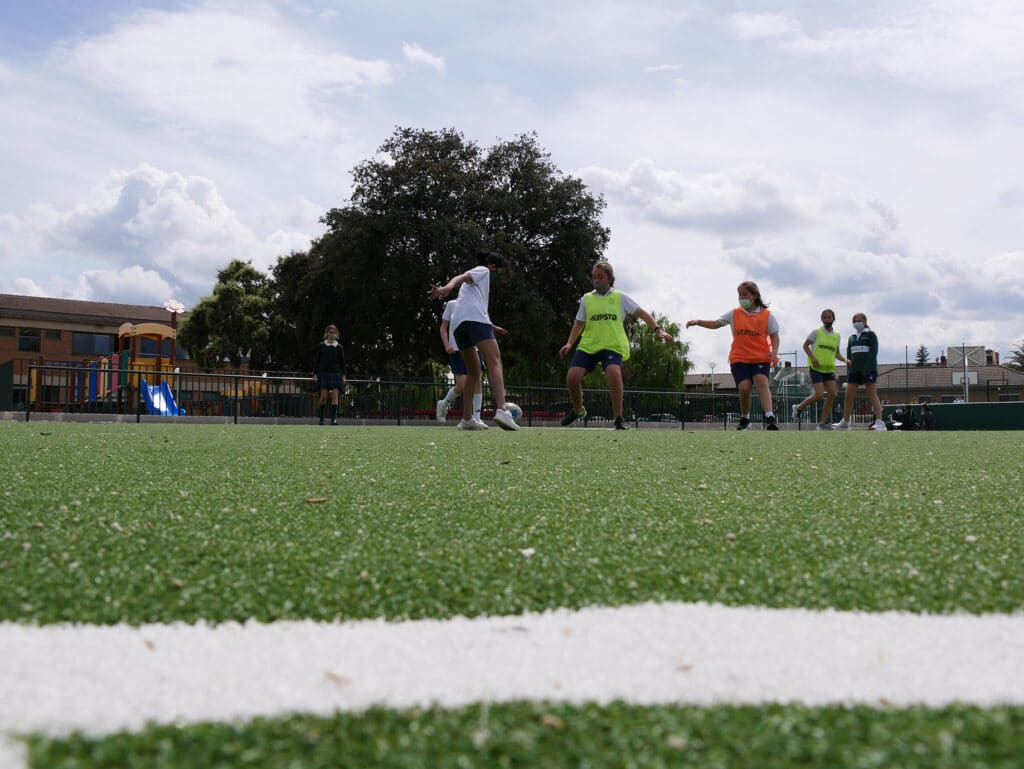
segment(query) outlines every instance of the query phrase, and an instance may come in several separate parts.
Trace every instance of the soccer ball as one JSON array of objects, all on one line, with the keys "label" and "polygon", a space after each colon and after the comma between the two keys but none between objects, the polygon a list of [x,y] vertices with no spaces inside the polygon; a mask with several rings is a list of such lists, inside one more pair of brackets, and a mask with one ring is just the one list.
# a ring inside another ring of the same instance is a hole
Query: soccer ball
[{"label": "soccer ball", "polygon": [[517,424],[521,422],[523,412],[520,406],[513,402],[506,402],[504,406],[505,409],[510,412],[514,420]]}]

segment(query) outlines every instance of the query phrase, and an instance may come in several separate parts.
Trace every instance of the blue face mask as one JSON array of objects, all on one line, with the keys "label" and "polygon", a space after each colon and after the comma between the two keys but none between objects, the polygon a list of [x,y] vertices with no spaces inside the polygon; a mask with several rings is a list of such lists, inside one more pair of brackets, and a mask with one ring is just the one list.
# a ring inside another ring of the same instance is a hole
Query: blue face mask
[{"label": "blue face mask", "polygon": [[858,333],[862,332],[866,326],[866,323],[862,322],[856,322],[852,324]]}]

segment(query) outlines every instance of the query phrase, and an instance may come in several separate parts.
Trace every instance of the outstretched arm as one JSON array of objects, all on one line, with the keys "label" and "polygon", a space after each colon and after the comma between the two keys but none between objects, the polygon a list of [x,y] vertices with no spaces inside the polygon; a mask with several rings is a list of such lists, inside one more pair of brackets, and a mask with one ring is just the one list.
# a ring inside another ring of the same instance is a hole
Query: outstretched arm
[{"label": "outstretched arm", "polygon": [[642,308],[637,308],[635,315],[642,320],[655,332],[656,336],[664,341],[674,341],[674,337],[659,326],[652,315]]},{"label": "outstretched arm", "polygon": [[472,277],[468,271],[452,278],[448,283],[443,286],[432,285],[428,294],[428,299],[433,299],[446,297],[457,287],[463,283],[472,283]]},{"label": "outstretched arm", "polygon": [[695,320],[688,320],[685,327],[689,328],[695,325],[712,330],[720,328],[726,324],[719,320]]}]

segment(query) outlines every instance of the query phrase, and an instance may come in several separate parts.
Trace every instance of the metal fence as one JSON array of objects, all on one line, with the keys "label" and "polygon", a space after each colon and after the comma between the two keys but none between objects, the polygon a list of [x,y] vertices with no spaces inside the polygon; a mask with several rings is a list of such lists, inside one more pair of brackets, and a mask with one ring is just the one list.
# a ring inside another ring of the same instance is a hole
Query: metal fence
[{"label": "metal fence", "polygon": [[[311,419],[317,417],[320,401],[315,381],[307,375],[204,372],[178,372],[164,368],[105,369],[91,364],[25,362],[13,376],[16,408],[24,411],[26,421],[35,413],[51,412],[64,413],[134,415],[140,421],[145,416],[170,415],[229,418],[237,422],[239,418]],[[451,386],[448,382],[417,379],[350,379],[340,399],[340,419],[400,424],[433,420],[437,402]],[[674,427],[695,426],[728,427],[739,418],[738,397],[734,394],[645,390],[626,390],[623,415],[635,425]],[[565,387],[506,384],[506,399],[517,403],[522,409],[524,425],[557,423],[571,408]],[[613,420],[608,389],[584,389],[584,403],[588,413],[584,424],[602,425]],[[461,419],[462,398],[452,404],[448,419]],[[489,386],[484,382],[484,404],[492,402]],[[493,404],[482,411],[485,419],[493,417]]]}]

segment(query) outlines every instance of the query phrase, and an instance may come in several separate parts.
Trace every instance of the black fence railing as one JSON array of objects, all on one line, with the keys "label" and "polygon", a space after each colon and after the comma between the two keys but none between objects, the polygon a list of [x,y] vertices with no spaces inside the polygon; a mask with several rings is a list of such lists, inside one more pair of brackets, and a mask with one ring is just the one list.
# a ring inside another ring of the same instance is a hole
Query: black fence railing
[{"label": "black fence railing", "polygon": [[[175,371],[137,366],[126,370],[68,363],[29,363],[17,369],[13,378],[14,402],[29,420],[34,412],[134,415],[140,421],[145,416],[190,416],[194,417],[308,419],[317,417],[320,401],[315,381],[307,375]],[[451,386],[444,381],[389,379],[350,379],[340,399],[340,418],[399,424],[434,419],[437,402]],[[642,390],[625,390],[624,416],[635,424],[682,427],[696,424],[728,427],[740,417],[736,394]],[[521,406],[525,425],[557,423],[571,407],[565,387],[507,384],[505,397]],[[607,389],[584,389],[584,401],[588,414],[584,423],[599,425],[612,421],[611,401]],[[488,385],[484,383],[484,419],[493,416],[493,403]],[[462,418],[461,397],[449,408],[448,420]]]}]

